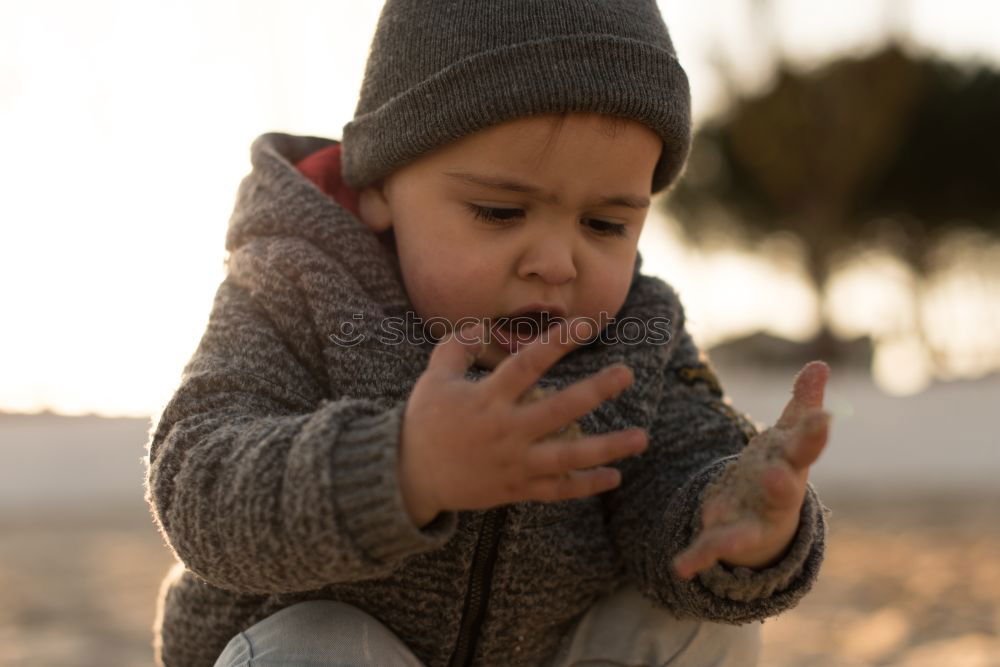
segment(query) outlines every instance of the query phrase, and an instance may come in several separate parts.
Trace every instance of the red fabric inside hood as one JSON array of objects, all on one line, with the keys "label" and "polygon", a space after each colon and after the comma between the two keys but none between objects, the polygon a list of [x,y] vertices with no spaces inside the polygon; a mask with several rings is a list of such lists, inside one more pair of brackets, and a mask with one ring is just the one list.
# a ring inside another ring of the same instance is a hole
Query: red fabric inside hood
[{"label": "red fabric inside hood", "polygon": [[342,179],[341,156],[341,144],[337,143],[314,152],[298,162],[295,166],[300,172],[320,189],[349,211],[356,217],[360,218],[359,207],[359,193],[346,185]]}]

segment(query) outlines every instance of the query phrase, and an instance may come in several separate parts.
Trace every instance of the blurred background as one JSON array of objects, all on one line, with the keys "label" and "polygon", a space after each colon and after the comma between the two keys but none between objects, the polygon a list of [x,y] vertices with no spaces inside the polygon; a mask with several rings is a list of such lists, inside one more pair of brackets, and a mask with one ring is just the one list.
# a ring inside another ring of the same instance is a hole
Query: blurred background
[{"label": "blurred background", "polygon": [[[679,186],[656,200],[640,244],[645,270],[678,288],[695,338],[707,351],[735,405],[763,425],[772,423],[789,397],[793,375],[809,359],[825,359],[833,371],[825,403],[834,416],[829,447],[812,471],[812,482],[833,512],[821,581],[796,609],[766,623],[764,665],[1000,665],[1000,458],[995,415],[1000,394],[1000,3],[983,0],[710,0],[687,2],[662,0],[660,4],[692,86],[697,137],[687,171]],[[37,0],[0,3],[0,280],[4,321],[0,351],[0,665],[151,665],[151,634],[157,587],[173,559],[142,502],[143,457],[148,428],[179,382],[180,372],[201,336],[223,268],[225,230],[253,138],[269,130],[338,138],[353,111],[381,2],[131,0]]]}]

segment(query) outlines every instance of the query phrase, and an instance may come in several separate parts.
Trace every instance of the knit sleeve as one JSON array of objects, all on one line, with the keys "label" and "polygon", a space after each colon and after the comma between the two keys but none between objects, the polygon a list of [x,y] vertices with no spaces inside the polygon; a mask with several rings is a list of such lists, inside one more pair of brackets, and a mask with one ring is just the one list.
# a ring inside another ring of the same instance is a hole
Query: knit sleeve
[{"label": "knit sleeve", "polygon": [[771,567],[759,570],[718,564],[686,581],[678,577],[672,566],[673,558],[692,543],[701,526],[701,501],[705,488],[722,473],[728,461],[736,457],[757,430],[753,423],[731,407],[706,359],[700,353],[683,327],[676,334],[673,352],[666,363],[664,393],[656,416],[650,428],[650,445],[641,455],[621,460],[622,484],[605,495],[612,535],[625,561],[627,571],[645,595],[683,617],[738,624],[774,616],[794,606],[814,584],[823,556],[825,527],[822,504],[810,485],[801,509],[798,529],[784,558]]},{"label": "knit sleeve", "polygon": [[408,556],[441,547],[455,531],[458,514],[446,511],[422,529],[411,521],[402,500],[397,472],[397,449],[404,403],[385,405],[357,398],[328,399],[318,382],[290,350],[266,313],[257,307],[249,291],[228,278],[219,286],[204,336],[184,370],[179,387],[160,415],[147,445],[145,497],[157,526],[176,556],[188,569],[216,587],[244,593],[281,593],[316,589],[333,583],[382,577],[396,569]]}]

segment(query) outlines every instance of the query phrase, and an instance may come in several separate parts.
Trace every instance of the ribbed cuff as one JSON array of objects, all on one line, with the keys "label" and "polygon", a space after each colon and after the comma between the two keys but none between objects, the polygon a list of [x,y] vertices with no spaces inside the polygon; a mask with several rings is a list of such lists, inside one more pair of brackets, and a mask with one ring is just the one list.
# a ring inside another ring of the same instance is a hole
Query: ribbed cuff
[{"label": "ribbed cuff", "polygon": [[351,422],[339,435],[337,446],[333,449],[332,474],[335,507],[346,535],[357,544],[360,551],[380,562],[394,562],[410,555],[435,549],[444,545],[457,529],[458,512],[442,512],[429,524],[422,529],[411,520],[404,504],[398,476],[398,449],[405,402],[379,414],[359,417]]}]

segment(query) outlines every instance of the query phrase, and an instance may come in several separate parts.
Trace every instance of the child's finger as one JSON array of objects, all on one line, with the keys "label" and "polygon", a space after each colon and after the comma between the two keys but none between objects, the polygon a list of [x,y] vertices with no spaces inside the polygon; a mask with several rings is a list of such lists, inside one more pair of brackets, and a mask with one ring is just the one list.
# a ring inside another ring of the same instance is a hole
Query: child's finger
[{"label": "child's finger", "polygon": [[482,323],[478,322],[452,332],[435,346],[428,363],[427,372],[438,373],[450,376],[458,375],[463,376],[467,370],[475,361],[483,346]]},{"label": "child's finger", "polygon": [[630,429],[625,431],[619,431],[586,437],[570,441],[562,440],[550,440],[535,444],[528,448],[525,458],[525,468],[528,477],[560,475],[564,472],[595,467],[639,453],[646,448],[648,440],[642,429]]},{"label": "child's finger", "polygon": [[523,487],[523,493],[519,494],[522,498],[543,502],[551,502],[565,499],[591,496],[615,488],[621,482],[621,473],[613,467],[598,466],[593,468],[582,470],[572,470],[560,475],[537,477],[528,480]]},{"label": "child's finger", "polygon": [[776,427],[791,429],[810,411],[822,407],[824,396],[825,385],[830,375],[830,368],[825,362],[817,360],[809,362],[799,371],[793,382],[793,394],[775,425]]},{"label": "child's finger", "polygon": [[593,375],[541,399],[518,407],[517,412],[529,429],[527,434],[535,439],[540,438],[558,430],[574,420],[584,416],[592,411],[603,402],[619,395],[634,382],[634,373],[625,365],[615,364]]},{"label": "child's finger", "polygon": [[531,387],[563,356],[596,334],[593,321],[585,317],[579,317],[568,320],[560,319],[535,340],[501,362],[486,379],[482,380],[479,384],[488,387],[488,391],[501,395],[514,402]]},{"label": "child's finger", "polygon": [[794,469],[802,469],[811,465],[816,461],[826,445],[828,438],[830,414],[823,410],[817,410],[806,415],[800,424],[790,437],[789,445],[786,449],[785,458]]},{"label": "child's finger", "polygon": [[715,564],[719,559],[728,556],[732,557],[754,546],[760,539],[760,527],[756,520],[746,520],[703,531],[692,545],[674,559],[674,566],[681,578],[687,579]]}]

